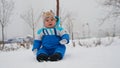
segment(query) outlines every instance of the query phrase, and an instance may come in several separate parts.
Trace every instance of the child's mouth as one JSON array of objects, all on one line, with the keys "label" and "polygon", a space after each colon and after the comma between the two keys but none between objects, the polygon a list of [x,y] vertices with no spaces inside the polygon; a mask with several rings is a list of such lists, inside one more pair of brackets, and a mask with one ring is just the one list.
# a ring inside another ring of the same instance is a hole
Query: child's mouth
[{"label": "child's mouth", "polygon": [[49,26],[52,26],[52,24],[49,24]]}]

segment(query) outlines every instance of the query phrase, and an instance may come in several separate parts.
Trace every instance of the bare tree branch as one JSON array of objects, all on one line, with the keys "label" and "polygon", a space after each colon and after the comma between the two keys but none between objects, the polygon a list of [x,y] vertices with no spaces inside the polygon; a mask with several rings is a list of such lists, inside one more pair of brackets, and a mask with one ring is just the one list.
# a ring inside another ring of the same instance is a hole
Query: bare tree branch
[{"label": "bare tree branch", "polygon": [[29,25],[33,32],[33,40],[35,37],[35,31],[37,24],[39,21],[41,17],[41,12],[40,14],[37,18],[36,20],[35,17],[36,17],[34,13],[33,8],[32,8],[30,9],[26,12],[27,13],[21,14],[21,18]]},{"label": "bare tree branch", "polygon": [[[108,16],[107,14],[102,20],[102,23],[99,24],[101,25],[107,20],[114,17],[118,18],[120,15],[120,0],[106,0],[101,4],[108,7],[112,9],[111,10],[111,11],[108,12]],[[113,7],[111,7],[111,6],[112,6]]]},{"label": "bare tree branch", "polygon": [[12,13],[12,11],[14,7],[14,2],[12,1],[0,0],[0,24],[2,27],[2,33],[1,31],[2,35],[2,40],[3,44],[2,49],[4,48],[4,29],[9,22],[10,17]]}]

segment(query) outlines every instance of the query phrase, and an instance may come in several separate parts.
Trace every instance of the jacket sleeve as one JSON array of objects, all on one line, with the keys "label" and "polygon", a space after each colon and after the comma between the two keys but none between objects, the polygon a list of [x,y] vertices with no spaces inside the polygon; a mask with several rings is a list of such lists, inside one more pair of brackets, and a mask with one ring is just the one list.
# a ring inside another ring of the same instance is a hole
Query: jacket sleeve
[{"label": "jacket sleeve", "polygon": [[68,44],[69,42],[69,38],[70,40],[68,32],[62,28],[60,31],[61,40],[62,39],[66,39],[67,41]]},{"label": "jacket sleeve", "polygon": [[63,36],[62,34],[62,39],[66,39],[67,41],[67,45],[69,42],[69,34],[64,34]]},{"label": "jacket sleeve", "polygon": [[41,41],[39,40],[34,40],[33,45],[32,51],[34,51],[34,49],[40,50],[39,49],[41,46]]},{"label": "jacket sleeve", "polygon": [[37,35],[34,40],[33,45],[32,51],[36,50],[35,49],[39,50],[41,46],[42,42],[41,41],[43,35],[42,30],[41,28],[39,31],[38,29]]}]

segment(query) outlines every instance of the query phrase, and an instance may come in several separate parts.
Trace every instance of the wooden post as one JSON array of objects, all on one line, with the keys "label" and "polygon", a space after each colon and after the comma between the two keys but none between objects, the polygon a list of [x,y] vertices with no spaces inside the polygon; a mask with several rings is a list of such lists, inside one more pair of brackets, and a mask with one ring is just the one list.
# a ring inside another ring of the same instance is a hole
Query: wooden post
[{"label": "wooden post", "polygon": [[56,0],[57,3],[56,8],[56,16],[60,17],[59,16],[59,0]]}]

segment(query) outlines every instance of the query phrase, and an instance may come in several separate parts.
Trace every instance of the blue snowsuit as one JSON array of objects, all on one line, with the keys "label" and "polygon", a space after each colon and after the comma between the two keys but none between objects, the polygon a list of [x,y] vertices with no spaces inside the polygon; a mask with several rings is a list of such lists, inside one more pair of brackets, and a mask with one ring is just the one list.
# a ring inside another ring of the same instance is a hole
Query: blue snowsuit
[{"label": "blue snowsuit", "polygon": [[33,46],[32,51],[35,49],[37,49],[37,52],[36,56],[38,56],[38,55],[43,53],[44,54],[48,55],[49,56],[53,55],[55,53],[60,53],[61,54],[61,58],[63,58],[64,55],[66,50],[66,46],[62,44],[60,44],[60,42],[62,39],[66,39],[68,44],[69,42],[69,34],[61,27],[60,26],[60,19],[58,17],[54,17],[57,19],[56,24],[57,25],[53,28],[43,28],[39,29],[37,33],[38,34],[38,38],[37,36],[36,39],[35,38]]}]

